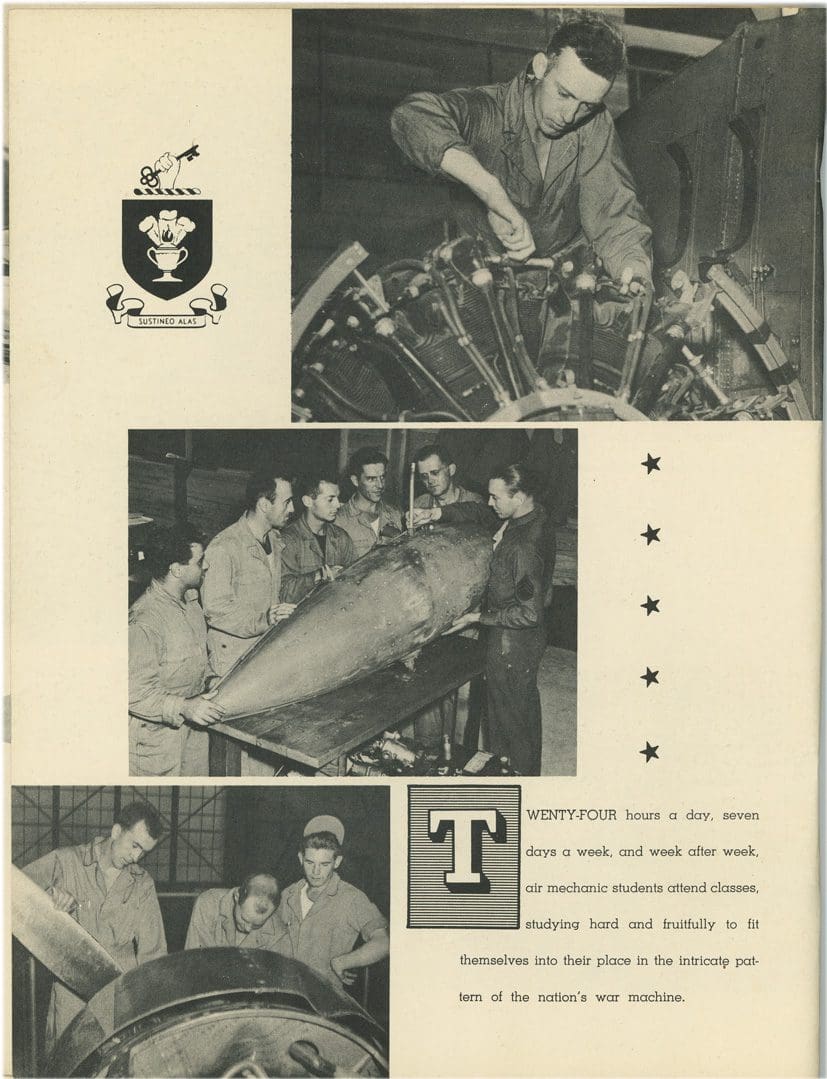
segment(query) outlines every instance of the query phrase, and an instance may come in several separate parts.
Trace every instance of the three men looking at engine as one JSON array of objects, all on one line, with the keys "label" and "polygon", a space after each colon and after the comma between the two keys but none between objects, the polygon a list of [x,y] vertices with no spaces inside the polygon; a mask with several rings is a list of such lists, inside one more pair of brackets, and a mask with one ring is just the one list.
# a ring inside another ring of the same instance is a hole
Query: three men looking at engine
[{"label": "three men looking at engine", "polygon": [[[344,858],[345,827],[338,817],[326,814],[313,817],[304,827],[297,851],[302,876],[282,892],[277,878],[268,871],[252,871],[237,887],[208,889],[195,898],[184,949],[235,947],[267,950],[299,961],[337,988],[353,984],[357,971],[383,961],[389,954],[388,920],[365,894],[338,874]],[[161,908],[152,875],[139,864],[164,838],[165,820],[154,806],[140,801],[120,807],[110,828],[79,845],[57,848],[25,866],[23,872],[48,895],[55,910],[73,918],[125,972],[167,955],[167,940]],[[55,978],[51,989],[46,1024],[45,1053],[50,1054],[64,1030],[84,1006],[84,1000]]]}]

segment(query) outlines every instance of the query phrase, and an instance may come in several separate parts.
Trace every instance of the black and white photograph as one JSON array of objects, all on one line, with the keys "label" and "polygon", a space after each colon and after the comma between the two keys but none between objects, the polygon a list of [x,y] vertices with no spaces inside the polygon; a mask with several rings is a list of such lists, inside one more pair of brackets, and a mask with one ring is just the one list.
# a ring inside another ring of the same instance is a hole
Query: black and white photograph
[{"label": "black and white photograph", "polygon": [[14,1075],[190,1076],[387,1075],[389,996],[389,807],[387,786],[168,786],[157,787],[12,787],[11,793],[12,1017]]},{"label": "black and white photograph", "polygon": [[129,775],[134,776],[307,776],[576,775],[578,433],[574,428],[361,428],[254,430],[131,430],[129,440]]},{"label": "black and white photograph", "polygon": [[441,5],[428,9],[303,9],[293,12],[292,237],[292,415],[296,422],[678,420],[808,420],[821,418],[823,326],[822,228],[819,183],[825,83],[824,7],[452,8]]}]

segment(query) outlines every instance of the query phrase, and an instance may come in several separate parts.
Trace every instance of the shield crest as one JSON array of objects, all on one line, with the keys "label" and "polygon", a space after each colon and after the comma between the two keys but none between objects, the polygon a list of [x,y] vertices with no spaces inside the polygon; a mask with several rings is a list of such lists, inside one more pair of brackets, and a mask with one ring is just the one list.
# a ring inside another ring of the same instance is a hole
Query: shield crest
[{"label": "shield crest", "polygon": [[124,267],[132,280],[148,293],[162,300],[171,300],[196,287],[209,271],[212,259],[212,199],[189,199],[172,197],[164,199],[141,198],[122,200],[122,258]]}]

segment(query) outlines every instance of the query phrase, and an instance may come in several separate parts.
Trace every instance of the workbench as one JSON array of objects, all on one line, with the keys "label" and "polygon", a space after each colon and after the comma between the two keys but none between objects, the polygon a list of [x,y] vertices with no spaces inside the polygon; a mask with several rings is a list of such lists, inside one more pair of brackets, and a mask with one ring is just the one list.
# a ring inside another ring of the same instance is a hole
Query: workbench
[{"label": "workbench", "polygon": [[326,774],[345,775],[347,754],[389,729],[397,727],[434,705],[440,706],[446,731],[454,741],[458,689],[471,682],[468,730],[477,733],[485,650],[481,642],[464,636],[442,637],[421,650],[412,670],[398,663],[330,693],[270,711],[237,718],[210,726],[210,776],[241,775],[241,749],[254,747]]}]

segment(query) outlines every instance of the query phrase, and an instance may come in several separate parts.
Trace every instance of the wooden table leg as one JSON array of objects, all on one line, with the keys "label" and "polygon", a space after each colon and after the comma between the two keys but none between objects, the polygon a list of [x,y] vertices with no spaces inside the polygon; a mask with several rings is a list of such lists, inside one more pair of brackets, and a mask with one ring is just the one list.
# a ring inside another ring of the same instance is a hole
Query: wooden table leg
[{"label": "wooden table leg", "polygon": [[463,745],[466,750],[473,754],[480,748],[480,736],[482,725],[483,714],[485,707],[485,680],[483,675],[478,675],[471,679],[469,687],[468,716],[465,726],[463,738]]},{"label": "wooden table leg", "polygon": [[213,730],[209,730],[209,776],[241,776],[241,747],[239,743],[220,732]]}]

